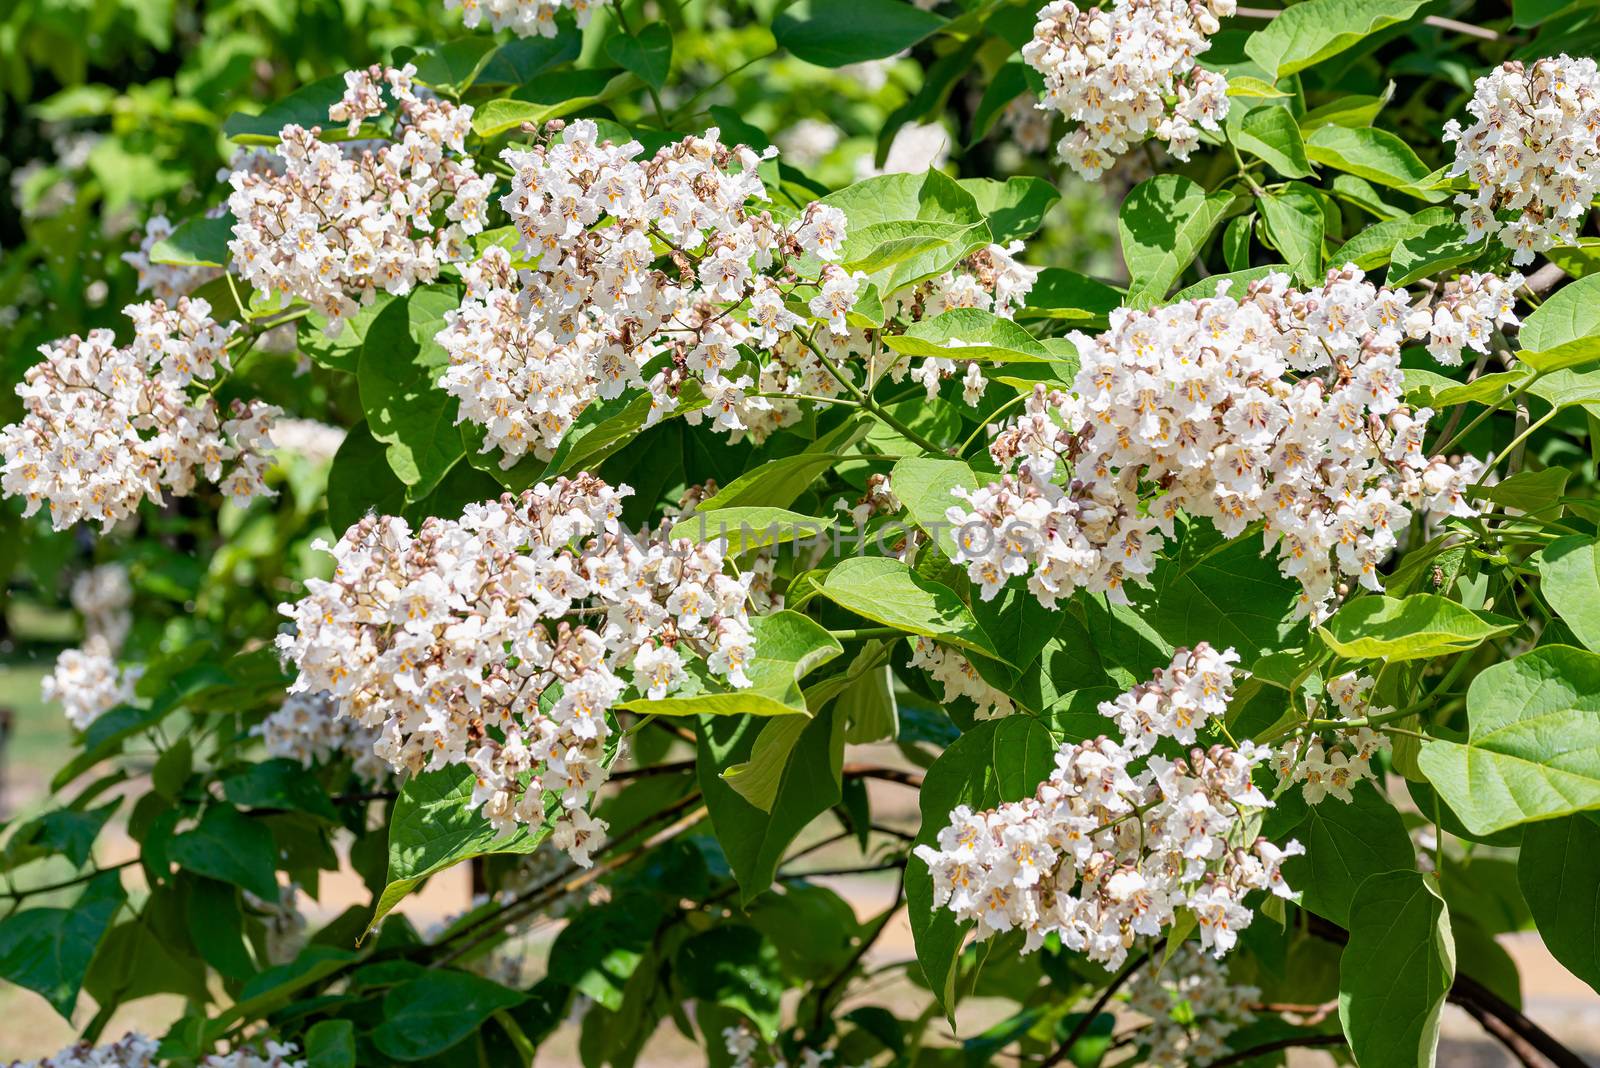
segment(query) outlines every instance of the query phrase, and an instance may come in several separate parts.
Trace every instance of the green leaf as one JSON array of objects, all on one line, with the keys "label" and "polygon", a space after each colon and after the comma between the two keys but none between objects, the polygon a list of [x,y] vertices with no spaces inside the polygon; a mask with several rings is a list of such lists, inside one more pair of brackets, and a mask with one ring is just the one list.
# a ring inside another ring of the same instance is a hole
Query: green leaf
[{"label": "green leaf", "polygon": [[[1525,349],[1519,350],[1516,355],[1520,362],[1541,373],[1549,374],[1591,363],[1600,357],[1600,336],[1592,335],[1573,339],[1546,350],[1532,351]],[[1547,390],[1552,387],[1545,381],[1539,384]]]},{"label": "green leaf", "polygon": [[1370,34],[1410,19],[1423,5],[1424,0],[1306,0],[1289,6],[1263,28],[1253,33],[1245,42],[1244,53],[1275,79],[1303,70],[1351,47]]},{"label": "green leaf", "polygon": [[1127,591],[1150,626],[1173,646],[1191,646],[1202,640],[1237,648],[1247,663],[1264,654],[1281,648],[1298,625],[1291,615],[1300,590],[1297,583],[1281,575],[1273,558],[1263,555],[1260,538],[1252,537],[1227,544],[1191,527],[1176,559],[1163,560],[1152,573],[1150,587],[1129,584]]},{"label": "green leaf", "polygon": [[581,49],[583,35],[570,27],[562,26],[553,37],[533,36],[513,40],[497,48],[477,76],[475,85],[523,85],[556,66],[576,59]]},{"label": "green leaf", "polygon": [[479,34],[471,34],[437,45],[426,45],[416,50],[410,60],[417,68],[415,77],[420,82],[431,87],[459,93],[472,86],[495,50],[495,43],[492,38]]},{"label": "green leaf", "polygon": [[952,492],[957,488],[976,490],[980,481],[965,461],[924,457],[906,457],[897,461],[891,473],[890,483],[895,495],[906,508],[914,522],[933,539],[945,557],[953,559],[957,549],[955,531],[946,515],[948,508],[965,503]]},{"label": "green leaf", "polygon": [[262,145],[276,145],[282,127],[293,124],[309,129],[315,127],[324,128],[323,140],[339,140],[347,132],[343,124],[330,128],[329,109],[342,98],[346,88],[343,77],[336,74],[314,82],[271,104],[255,116],[236,111],[226,119],[222,127],[223,136],[239,144]]},{"label": "green leaf", "polygon": [[[965,803],[975,811],[1028,797],[1053,769],[1057,745],[1047,729],[1033,717],[1020,715],[978,723],[944,750],[928,770],[920,794],[921,825],[916,843],[931,844],[948,824],[950,811]],[[914,855],[907,861],[905,884],[907,909],[919,964],[926,983],[949,1015],[955,1014],[957,961],[967,931],[946,908],[934,909],[932,879],[926,864]]]},{"label": "green leaf", "polygon": [[1517,866],[1519,885],[1545,945],[1562,964],[1600,993],[1600,898],[1600,824],[1591,813],[1531,824],[1523,832]]},{"label": "green leaf", "polygon": [[786,508],[808,489],[813,481],[838,461],[837,451],[847,448],[871,427],[864,422],[846,424],[838,430],[814,442],[803,452],[771,460],[742,474],[697,507],[696,512],[700,514],[731,507],[759,507]]},{"label": "green leaf", "polygon": [[106,823],[121,803],[115,800],[103,806],[85,811],[74,808],[57,809],[39,816],[25,824],[7,841],[4,853],[5,861],[0,870],[12,868],[44,856],[57,855],[66,859],[74,869],[81,868],[91,858],[93,845]]},{"label": "green leaf", "polygon": [[1551,507],[1563,494],[1571,472],[1564,468],[1552,467],[1537,471],[1523,470],[1493,485],[1475,486],[1469,490],[1471,497],[1489,500],[1504,507],[1531,512]]},{"label": "green leaf", "polygon": [[230,213],[215,217],[199,217],[186,220],[180,224],[165,238],[155,243],[148,255],[153,263],[187,266],[220,267],[229,262],[229,243],[233,235],[234,218]]},{"label": "green leaf", "polygon": [[1523,320],[1519,331],[1519,344],[1525,349],[1536,353],[1545,352],[1600,333],[1600,275],[1577,279],[1557,290]]},{"label": "green leaf", "polygon": [[1304,183],[1291,182],[1280,192],[1267,194],[1258,198],[1257,203],[1271,243],[1285,257],[1296,279],[1304,285],[1313,286],[1323,281],[1322,252],[1325,226],[1324,199]]},{"label": "green leaf", "polygon": [[1453,219],[1402,237],[1393,248],[1386,284],[1391,287],[1405,286],[1424,278],[1467,263],[1481,255],[1487,246],[1487,240],[1472,242],[1459,222]]},{"label": "green leaf", "polygon": [[1430,200],[1442,199],[1445,193],[1413,189],[1431,172],[1403,140],[1387,131],[1371,127],[1353,128],[1335,125],[1326,125],[1314,131],[1306,142],[1306,152],[1310,159],[1368,180],[1379,185],[1406,190]]},{"label": "green leaf", "polygon": [[640,29],[636,36],[618,34],[607,39],[605,49],[607,56],[620,66],[636,75],[646,84],[659,92],[670,74],[673,50],[673,41],[670,29],[663,22],[653,22]]},{"label": "green leaf", "polygon": [[903,334],[883,336],[884,345],[904,355],[999,363],[1048,361],[1051,357],[1049,352],[1029,331],[1010,320],[979,308],[956,308],[915,323]]},{"label": "green leaf", "polygon": [[1060,198],[1060,193],[1050,181],[1030,176],[1012,176],[1003,182],[987,178],[960,179],[958,185],[973,196],[988,225],[994,243],[1003,245],[1028,237],[1037,231],[1047,212]]},{"label": "green leaf", "polygon": [[1467,403],[1492,404],[1503,400],[1508,390],[1520,385],[1530,377],[1530,372],[1524,368],[1482,375],[1468,383],[1462,383],[1423,369],[1406,368],[1404,372],[1408,400],[1412,400],[1413,389],[1417,391],[1416,403],[1425,404],[1437,409]]},{"label": "green leaf", "polygon": [[1395,85],[1391,82],[1382,96],[1355,94],[1344,96],[1306,112],[1299,120],[1302,131],[1312,131],[1329,124],[1350,127],[1362,127],[1371,125],[1378,113],[1389,103]]},{"label": "green leaf", "polygon": [[1380,221],[1359,232],[1332,254],[1329,262],[1338,266],[1353,262],[1361,270],[1372,270],[1388,263],[1397,245],[1403,240],[1417,236],[1436,226],[1447,225],[1452,221],[1452,214],[1449,208],[1435,207],[1402,218]]},{"label": "green leaf", "polygon": [[620,703],[618,707],[646,714],[663,715],[774,716],[805,715],[808,711],[799,683],[805,675],[843,653],[843,647],[818,622],[792,610],[781,610],[755,619],[751,624],[756,646],[745,671],[752,685],[744,688],[657,699],[640,698]]},{"label": "green leaf", "polygon": [[742,797],[722,776],[720,772],[752,759],[754,744],[766,721],[751,717],[707,716],[698,721],[697,775],[715,833],[741,890],[741,902],[748,903],[770,886],[788,845],[818,816],[840,802],[844,724],[831,704],[807,722],[785,766],[770,810],[762,810]]},{"label": "green leaf", "polygon": [[1233,202],[1234,193],[1228,189],[1208,194],[1200,184],[1180,175],[1166,174],[1142,182],[1126,198],[1119,213],[1119,230],[1124,258],[1130,274],[1126,303],[1132,307],[1147,308],[1159,303],[1202,248]]},{"label": "green leaf", "polygon": [[1317,632],[1334,652],[1349,659],[1381,659],[1393,662],[1428,658],[1471,650],[1488,639],[1515,631],[1520,625],[1516,621],[1484,612],[1474,612],[1437,594],[1415,594],[1400,600],[1383,595],[1365,595],[1345,604]]},{"label": "green leaf", "polygon": [[1296,120],[1288,108],[1272,105],[1263,105],[1248,110],[1236,109],[1229,114],[1226,127],[1230,138],[1241,150],[1252,154],[1265,161],[1286,178],[1303,178],[1311,174],[1306,147]]},{"label": "green leaf", "polygon": [[396,476],[408,487],[408,499],[417,500],[431,492],[464,452],[461,434],[456,427],[457,401],[437,385],[450,357],[433,337],[443,326],[444,315],[459,305],[459,293],[451,286],[418,287],[407,296],[390,302],[373,322],[364,341],[357,378],[369,430],[374,439],[387,445],[387,459]]},{"label": "green leaf", "polygon": [[93,879],[71,908],[35,908],[12,914],[0,923],[0,978],[40,994],[69,1022],[86,973],[97,950],[126,899],[118,873],[106,871]]},{"label": "green leaf", "polygon": [[765,723],[756,737],[749,760],[728,767],[722,774],[722,778],[749,803],[765,812],[771,811],[788,760],[806,727],[809,720],[799,716],[776,716]]},{"label": "green leaf", "polygon": [[398,515],[405,504],[405,487],[389,465],[386,446],[373,437],[364,419],[349,430],[335,455],[328,477],[327,505],[329,527],[340,535],[370,510],[382,515]]},{"label": "green leaf", "polygon": [[1009,105],[1024,93],[1030,91],[1026,64],[1020,59],[1012,59],[1002,65],[989,81],[972,118],[968,143],[969,147],[986,137]]},{"label": "green leaf", "polygon": [[754,1023],[767,1042],[776,1041],[780,1019],[780,998],[788,985],[780,970],[778,951],[756,928],[742,924],[725,924],[700,933],[682,943],[674,956],[673,971],[690,997],[735,1010]]},{"label": "green leaf", "polygon": [[1122,303],[1123,295],[1118,289],[1097,279],[1064,268],[1046,267],[1041,271],[1027,296],[1023,315],[1073,321],[1102,321]]},{"label": "green leaf", "polygon": [[670,539],[687,539],[699,544],[715,541],[724,542],[726,555],[735,555],[751,549],[795,542],[818,544],[837,521],[832,517],[815,517],[780,508],[735,506],[694,513],[677,522],[670,531]]},{"label": "green leaf", "polygon": [[841,263],[846,269],[866,273],[880,294],[889,294],[947,272],[971,254],[989,245],[992,241],[989,229],[983,222],[969,223],[921,220],[896,220],[869,224],[859,229],[852,227],[841,250]]},{"label": "green leaf", "polygon": [[1470,832],[1481,836],[1508,827],[1600,807],[1600,656],[1571,646],[1545,645],[1510,661],[1491,665],[1473,679],[1466,698],[1471,729],[1465,743],[1435,738],[1424,739],[1418,760],[1422,771]]},{"label": "green leaf", "polygon": [[356,1068],[356,1048],[353,1022],[345,1019],[326,1019],[315,1024],[306,1032],[305,1051],[307,1068]]},{"label": "green leaf", "polygon": [[[844,717],[846,724],[846,741],[851,744],[863,744],[895,738],[898,732],[898,708],[892,669],[886,666],[865,672],[854,680],[837,697],[838,714]],[[877,643],[869,643],[869,647],[876,647]]]},{"label": "green leaf", "polygon": [[233,804],[253,808],[301,811],[331,822],[338,822],[338,813],[319,784],[295,759],[279,758],[253,764],[221,780],[224,797]]},{"label": "green leaf", "polygon": [[386,1055],[404,1061],[420,1061],[445,1052],[479,1029],[494,1013],[522,1003],[524,995],[487,979],[466,972],[438,970],[397,985],[386,994],[383,1001],[384,1020],[372,1033],[374,1044]]},{"label": "green leaf", "polygon": [[1578,639],[1592,651],[1600,651],[1600,543],[1588,535],[1575,535],[1552,542],[1531,559],[1541,578],[1540,590],[1546,600]]},{"label": "green leaf", "polygon": [[1306,846],[1306,854],[1286,862],[1283,874],[1290,887],[1300,894],[1303,907],[1342,926],[1349,927],[1351,908],[1359,888],[1368,877],[1392,871],[1415,871],[1415,850],[1399,811],[1371,782],[1354,787],[1349,804],[1331,797],[1309,808],[1305,819],[1292,834]]},{"label": "green leaf", "polygon": [[937,170],[930,170],[921,174],[899,173],[876,176],[862,180],[824,197],[821,202],[844,211],[851,230],[883,222],[916,220],[968,224],[982,223],[985,219],[973,195],[953,179]]},{"label": "green leaf", "polygon": [[1235,76],[1228,79],[1227,93],[1228,97],[1265,99],[1286,98],[1294,95],[1283,91],[1272,84],[1262,79],[1250,76]]},{"label": "green leaf", "polygon": [[240,887],[269,902],[277,902],[279,894],[274,862],[277,852],[271,833],[262,822],[246,817],[230,805],[214,804],[206,810],[195,828],[173,838],[168,846],[168,855],[173,862],[186,870]]},{"label": "green leaf", "polygon": [[818,66],[835,68],[891,56],[908,48],[940,29],[948,21],[940,16],[921,10],[904,0],[799,0],[774,18],[771,31],[779,46],[799,59]]},{"label": "green leaf", "polygon": [[1341,956],[1339,974],[1339,1017],[1356,1062],[1364,1068],[1414,1068],[1435,1063],[1441,1009],[1455,974],[1455,954],[1448,913],[1432,881],[1415,872],[1392,872],[1373,876],[1361,885],[1351,906],[1350,939]]},{"label": "green leaf", "polygon": [[1274,273],[1288,273],[1288,265],[1281,263],[1272,263],[1248,268],[1224,274],[1214,274],[1178,291],[1170,297],[1171,302],[1214,297],[1218,294],[1219,283],[1226,283],[1226,293],[1237,301],[1242,299],[1249,285]]},{"label": "green leaf", "polygon": [[982,630],[969,609],[950,588],[925,578],[897,559],[881,557],[853,557],[840,561],[826,574],[820,593],[844,608],[877,623],[962,646],[1000,660],[1007,660]]},{"label": "green leaf", "polygon": [[[499,854],[526,854],[534,852],[549,834],[549,819],[537,826],[520,826],[504,836],[470,805],[476,777],[465,765],[453,765],[414,776],[403,784],[389,821],[387,881],[368,927],[369,933],[407,895],[430,876],[471,858]],[[547,801],[545,813],[549,814],[553,804]]]}]

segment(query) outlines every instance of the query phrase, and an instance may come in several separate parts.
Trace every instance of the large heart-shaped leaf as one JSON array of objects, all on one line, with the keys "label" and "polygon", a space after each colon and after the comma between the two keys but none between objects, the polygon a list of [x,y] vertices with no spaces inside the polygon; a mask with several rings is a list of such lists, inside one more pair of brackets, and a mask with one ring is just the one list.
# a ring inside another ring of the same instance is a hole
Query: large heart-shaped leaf
[{"label": "large heart-shaped leaf", "polygon": [[1568,646],[1550,645],[1481,671],[1469,687],[1467,701],[1471,729],[1464,743],[1436,738],[1423,740],[1418,760],[1422,771],[1471,832],[1482,835],[1522,823],[1557,817],[1600,807],[1600,655]]}]

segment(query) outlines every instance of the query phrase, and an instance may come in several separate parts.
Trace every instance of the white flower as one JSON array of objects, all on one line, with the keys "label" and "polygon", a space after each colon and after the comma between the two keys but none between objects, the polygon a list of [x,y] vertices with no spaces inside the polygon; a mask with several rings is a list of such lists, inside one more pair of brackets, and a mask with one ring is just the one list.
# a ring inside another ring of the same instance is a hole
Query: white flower
[{"label": "white flower", "polygon": [[106,528],[134,513],[144,499],[160,503],[166,490],[183,497],[193,491],[197,471],[241,501],[274,494],[264,485],[266,432],[279,409],[259,402],[234,402],[232,418],[224,419],[212,393],[194,388],[229,368],[226,345],[235,328],[213,322],[206,301],[182,297],[171,308],[160,300],[123,309],[134,325],[134,341],[120,348],[106,329],[40,347],[45,359],[29,369],[15,389],[25,408],[22,420],[0,431],[0,492],[25,499],[25,516],[48,504],[55,529],[66,529],[83,520],[98,521]]},{"label": "white flower", "polygon": [[[1228,539],[1257,522],[1278,554],[1280,570],[1305,588],[1298,609],[1318,620],[1327,614],[1349,579],[1380,589],[1379,569],[1415,509],[1431,517],[1474,515],[1467,493],[1482,465],[1470,457],[1454,463],[1424,455],[1422,433],[1431,411],[1405,408],[1399,350],[1407,330],[1446,357],[1435,324],[1477,321],[1476,333],[1510,315],[1508,281],[1468,275],[1439,297],[1431,315],[1414,316],[1405,292],[1377,289],[1349,266],[1310,292],[1295,291],[1281,273],[1256,282],[1237,300],[1221,294],[1142,312],[1119,308],[1101,336],[1072,335],[1081,361],[1071,394],[1036,388],[1021,417],[995,430],[989,451],[1003,472],[1000,480],[974,491],[960,490],[947,518],[967,539],[956,555],[986,599],[1012,574],[1028,574],[1030,590],[1048,605],[1080,588],[1121,599],[1128,581],[1144,581],[1180,513],[1207,519]],[[1450,344],[1471,344],[1471,329]]]},{"label": "white flower", "polygon": [[[558,796],[564,811],[554,837],[581,864],[603,838],[604,824],[589,817],[584,808],[605,780],[613,746],[610,712],[628,687],[625,670],[639,693],[655,699],[675,692],[685,680],[684,659],[695,655],[732,686],[748,685],[743,669],[754,650],[745,607],[750,578],[725,575],[720,545],[627,536],[618,524],[622,498],[632,491],[583,476],[535,486],[522,495],[467,506],[459,520],[428,519],[415,533],[402,518],[367,516],[332,547],[333,578],[308,580],[306,597],[280,609],[294,621],[293,632],[279,636],[279,649],[300,669],[293,692],[326,695],[341,719],[353,724],[340,746],[362,746],[375,734],[374,753],[398,772],[465,764],[475,775],[472,803],[499,829],[543,820],[546,797]],[[260,732],[302,762],[333,746],[332,727],[319,724],[315,706],[287,705]],[[293,715],[306,724],[279,722]]]},{"label": "white flower", "polygon": [[[1576,245],[1581,222],[1600,186],[1600,75],[1592,58],[1561,55],[1532,62],[1508,61],[1476,82],[1467,110],[1474,121],[1465,129],[1456,119],[1445,124],[1444,140],[1457,142],[1451,175],[1468,177],[1478,188],[1454,198],[1470,238],[1497,234],[1504,245],[1514,250],[1513,263],[1522,266],[1556,245]],[[1500,222],[1500,212],[1514,215],[1510,222]]]},{"label": "white flower", "polygon": [[[560,139],[506,150],[501,157],[514,173],[501,205],[519,236],[515,255],[495,246],[463,271],[468,293],[436,338],[451,357],[440,384],[460,401],[459,418],[484,428],[483,451],[499,450],[507,467],[528,453],[546,459],[591,403],[647,388],[652,402],[646,426],[679,409],[684,388],[707,395],[714,425],[735,440],[746,434],[758,439],[799,417],[798,404],[754,396],[798,384],[790,371],[811,358],[793,333],[803,320],[784,303],[789,294],[773,276],[808,253],[835,260],[846,233],[843,213],[814,203],[785,227],[754,206],[768,197],[757,169],[763,157],[744,147],[723,146],[716,128],[665,147],[646,159],[638,142],[603,142],[593,121],[579,119],[566,126]],[[749,350],[765,358],[757,374],[736,371]],[[692,424],[702,417],[693,406],[682,409]]]},{"label": "white flower", "polygon": [[[1209,35],[1218,31],[1218,17],[1233,13],[1234,0],[1116,0],[1107,8],[1081,9],[1069,0],[1054,0],[1039,11],[1032,40],[1021,49],[1024,60],[1044,77],[1046,91],[1041,106],[1061,113],[1073,126],[1056,147],[1060,158],[1086,179],[1096,179],[1123,155],[1152,135],[1164,141],[1173,155],[1185,161],[1198,142],[1200,130],[1216,131],[1229,109],[1225,77],[1196,66],[1196,58],[1210,47]],[[1035,125],[1027,134],[1030,141],[1049,136]]]},{"label": "white flower", "polygon": [[44,700],[61,703],[68,721],[78,730],[83,730],[111,708],[134,701],[134,688],[143,669],[135,666],[118,667],[104,638],[97,635],[88,639],[83,647],[64,650],[58,657],[53,672],[44,678],[40,689]]},{"label": "white flower", "polygon": [[1000,718],[1011,714],[1014,710],[1011,700],[1004,692],[988,684],[979,674],[968,658],[953,649],[939,645],[926,637],[916,637],[908,665],[927,670],[942,687],[942,700],[947,704],[961,697],[969,698],[976,707],[975,717],[980,720]]},{"label": "white flower", "polygon": [[[1252,770],[1271,755],[1262,747],[1192,749],[1179,761],[1148,755],[1150,745],[1141,741],[1125,744],[1103,737],[1060,746],[1054,773],[1028,798],[979,813],[958,806],[934,846],[920,845],[915,852],[931,869],[934,905],[976,924],[976,938],[1019,927],[1025,932],[1024,952],[1036,949],[1049,934],[1111,969],[1120,967],[1136,937],[1156,937],[1172,925],[1178,908],[1189,908],[1200,924],[1202,945],[1223,956],[1253,915],[1241,902],[1252,889],[1282,892],[1281,862],[1300,849],[1294,842],[1282,849],[1248,837],[1249,816],[1272,805],[1252,783]],[[1231,665],[1238,657],[1202,646],[1177,654],[1171,668],[1101,709],[1121,723],[1132,706],[1151,705],[1152,734],[1167,737],[1189,734],[1210,714],[1197,709],[1191,722],[1173,710],[1212,685],[1219,716],[1231,695]],[[1129,765],[1143,755],[1145,768],[1135,773]]]},{"label": "white flower", "polygon": [[509,29],[519,37],[541,36],[554,38],[559,28],[557,16],[567,9],[574,12],[578,29],[586,28],[597,0],[444,0],[445,10],[461,10],[464,26],[475,29],[486,17],[492,30]]},{"label": "white flower", "polygon": [[[372,68],[346,73],[346,95],[328,111],[330,120],[345,122],[352,137],[365,120],[386,113],[385,89],[399,109],[391,140],[344,148],[317,140],[319,129],[288,125],[280,131],[277,150],[283,170],[234,169],[228,207],[235,219],[229,254],[242,277],[258,288],[304,300],[326,316],[330,337],[343,330],[343,322],[380,289],[397,295],[436,278],[441,264],[459,259],[465,236],[482,231],[485,199],[495,179],[478,175],[462,144],[470,129],[473,108],[417,95],[411,83],[414,67]],[[443,215],[448,224],[438,229],[435,215]]]}]

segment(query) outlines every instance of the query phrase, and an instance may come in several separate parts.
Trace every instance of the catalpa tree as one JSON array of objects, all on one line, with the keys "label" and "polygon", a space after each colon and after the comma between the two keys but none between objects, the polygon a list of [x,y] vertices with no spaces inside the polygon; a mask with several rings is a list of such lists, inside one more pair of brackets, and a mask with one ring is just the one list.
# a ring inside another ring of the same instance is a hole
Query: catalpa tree
[{"label": "catalpa tree", "polygon": [[[12,668],[35,656],[55,746],[0,837],[0,977],[50,1004],[80,1041],[29,1066],[151,1066],[628,1065],[684,1055],[717,1066],[1270,1065],[1303,1047],[1363,1068],[1434,1065],[1445,1004],[1463,1009],[1520,1064],[1585,1063],[1521,1010],[1521,981],[1499,935],[1534,930],[1557,962],[1600,990],[1600,505],[1600,262],[1591,211],[1600,179],[1600,6],[1315,0],[1248,10],[1229,0],[819,0],[686,5],[675,0],[123,5],[105,0],[81,27],[25,5],[6,30],[39,58],[7,60],[14,206],[0,278],[10,383],[0,440]],[[431,881],[473,887],[442,917],[413,897]]]}]

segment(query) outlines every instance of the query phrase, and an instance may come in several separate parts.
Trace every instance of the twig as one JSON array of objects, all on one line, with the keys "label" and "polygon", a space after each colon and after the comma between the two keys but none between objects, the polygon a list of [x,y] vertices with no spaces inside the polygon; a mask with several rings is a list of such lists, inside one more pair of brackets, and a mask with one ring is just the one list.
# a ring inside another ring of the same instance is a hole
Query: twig
[{"label": "twig", "polygon": [[817,993],[815,1013],[811,1037],[820,1038],[827,1017],[829,1005],[839,988],[855,970],[870,949],[887,927],[890,920],[903,904],[905,878],[903,868],[897,884],[895,898],[880,916],[870,935],[862,938],[861,943],[845,964]]},{"label": "twig", "polygon": [[89,882],[104,873],[118,870],[140,862],[137,857],[114,864],[96,868],[69,879],[53,883],[11,891],[0,892],[0,899],[11,899],[19,901],[31,896],[69,888]]},{"label": "twig", "polygon": [[1039,1068],[1048,1068],[1063,1063],[1070,1054],[1071,1049],[1087,1034],[1092,1024],[1110,1000],[1135,972],[1147,962],[1153,954],[1160,951],[1166,941],[1164,937],[1154,943],[1150,948],[1128,963],[1108,985],[1086,1013],[1082,1015],[1067,1037],[1050,1056],[1040,1063]]},{"label": "twig", "polygon": [[[1500,39],[1501,34],[1487,28],[1440,16],[1428,16],[1423,19],[1424,24],[1484,40],[1495,41]],[[1238,17],[1270,21],[1282,14],[1282,10],[1238,7],[1234,14]]]},{"label": "twig", "polygon": [[1231,1065],[1243,1064],[1263,1055],[1287,1049],[1345,1045],[1347,1041],[1343,1034],[1325,1034],[1323,1035],[1297,1036],[1271,1041],[1245,1050],[1232,1053],[1209,1063],[1209,1068],[1224,1068]]},{"label": "twig", "polygon": [[891,782],[917,789],[921,788],[923,781],[922,776],[904,770],[870,765],[845,765],[842,770],[843,778],[865,778]]}]

